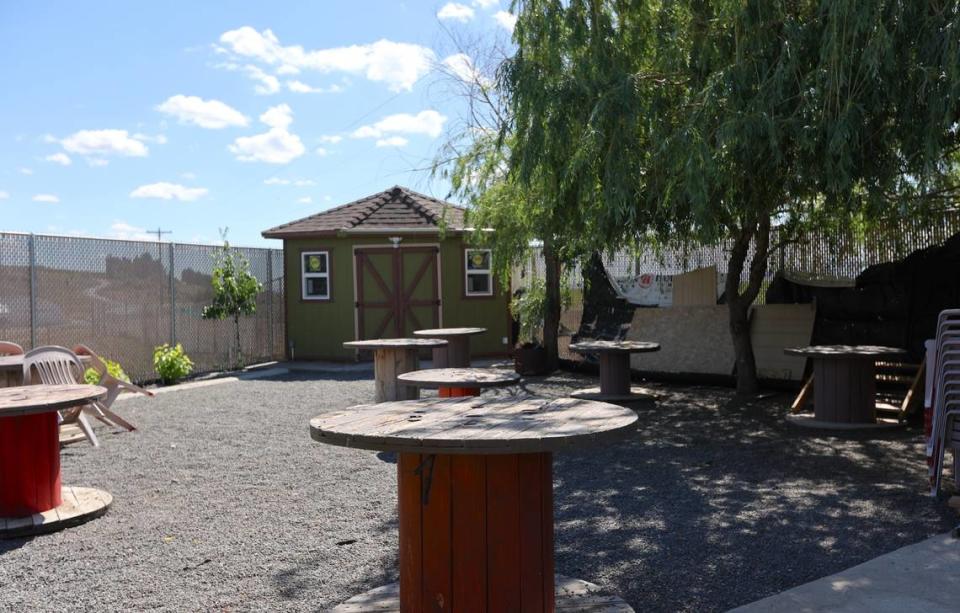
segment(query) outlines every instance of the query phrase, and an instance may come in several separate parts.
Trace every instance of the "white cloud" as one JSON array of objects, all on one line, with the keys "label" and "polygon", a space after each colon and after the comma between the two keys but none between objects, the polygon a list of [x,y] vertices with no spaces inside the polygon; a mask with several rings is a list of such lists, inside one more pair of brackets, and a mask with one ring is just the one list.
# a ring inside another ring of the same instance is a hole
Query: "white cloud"
[{"label": "white cloud", "polygon": [[58,152],[59,153],[52,154],[45,157],[45,160],[51,162],[59,164],[64,166],[68,166],[72,164],[71,158],[64,153]]},{"label": "white cloud", "polygon": [[142,133],[135,133],[132,138],[145,142],[149,142],[158,144],[162,145],[167,143],[168,141],[167,137],[163,134],[159,134],[152,136]]},{"label": "white cloud", "polygon": [[18,170],[19,173],[23,175],[28,176],[33,174],[33,170],[30,168],[24,167],[20,167]]},{"label": "white cloud", "polygon": [[472,59],[469,55],[462,53],[458,53],[449,56],[441,62],[447,69],[452,74],[462,81],[468,83],[474,83],[486,86],[491,85],[490,80],[482,75],[477,69]]},{"label": "white cloud", "polygon": [[159,111],[175,117],[182,123],[191,123],[207,129],[220,129],[232,126],[245,126],[249,125],[249,119],[237,110],[222,102],[214,99],[206,100],[196,96],[174,95],[155,108]]},{"label": "white cloud", "polygon": [[393,134],[420,134],[436,138],[442,133],[443,126],[447,118],[435,110],[424,110],[415,115],[403,113],[388,116],[373,124],[362,126],[354,131],[350,136],[354,138],[380,138]]},{"label": "white cloud", "polygon": [[61,140],[62,147],[68,152],[88,156],[97,156],[114,155],[126,157],[146,157],[149,151],[146,145],[141,141],[131,137],[126,130],[112,129],[104,129],[100,130],[81,130]]},{"label": "white cloud", "polygon": [[0,200],[2,200],[9,199],[10,195],[9,192],[0,190]]},{"label": "white cloud", "polygon": [[59,203],[60,199],[56,195],[50,194],[38,194],[33,196],[32,200],[35,202],[48,203]]},{"label": "white cloud", "polygon": [[330,153],[329,152],[326,148],[322,147],[317,147],[315,151],[315,154],[322,157],[326,156]]},{"label": "white cloud", "polygon": [[94,167],[103,167],[109,165],[109,161],[105,159],[99,158],[87,158],[87,162],[89,166]]},{"label": "white cloud", "polygon": [[470,21],[474,16],[474,11],[471,7],[461,4],[453,2],[448,2],[437,12],[437,18],[443,20],[454,20],[463,23]]},{"label": "white cloud", "polygon": [[288,105],[282,104],[269,109],[260,116],[260,120],[270,128],[269,132],[247,137],[239,137],[227,148],[241,161],[257,161],[275,164],[285,164],[304,154],[305,148],[301,140],[297,135],[290,133],[287,129],[292,122],[292,111]]},{"label": "white cloud", "polygon": [[147,198],[168,200],[193,201],[205,196],[209,191],[205,188],[192,188],[177,184],[166,182],[159,182],[148,184],[138,187],[130,193],[130,198]]},{"label": "white cloud", "polygon": [[499,5],[499,0],[474,0],[473,3],[476,6],[486,9]]},{"label": "white cloud", "polygon": [[266,95],[277,93],[280,88],[279,79],[272,75],[268,74],[258,67],[253,65],[245,65],[244,70],[249,77],[257,83],[254,88],[255,92],[259,94]]},{"label": "white cloud", "polygon": [[508,31],[512,33],[517,22],[517,18],[514,14],[502,10],[495,13],[493,17],[497,23]]},{"label": "white cloud", "polygon": [[122,221],[115,221],[110,227],[108,234],[110,238],[125,240],[144,241],[157,241],[157,235],[148,233],[145,228],[138,227]]},{"label": "white cloud", "polygon": [[376,141],[376,147],[402,147],[406,146],[410,142],[406,138],[399,136],[393,136],[391,137],[384,138]]},{"label": "white cloud", "polygon": [[304,196],[306,197],[302,197],[297,200],[297,203],[304,204],[309,204],[313,202],[311,197],[309,196]]},{"label": "white cloud", "polygon": [[261,122],[273,128],[286,129],[293,121],[291,108],[286,104],[282,104],[270,108],[258,117]]},{"label": "white cloud", "polygon": [[339,84],[334,84],[328,87],[314,87],[302,82],[298,80],[288,80],[285,84],[290,91],[296,93],[339,93],[343,91],[343,89]]},{"label": "white cloud", "polygon": [[283,46],[275,34],[269,29],[260,32],[249,26],[243,27],[223,33],[219,39],[225,50],[241,57],[250,58],[270,66],[278,66],[277,72],[292,74],[299,70],[310,70],[325,74],[336,72],[362,74],[371,81],[386,83],[392,91],[410,90],[420,78],[429,73],[435,54],[429,48],[414,44],[399,43],[384,39],[369,44],[313,50],[308,50],[299,45]]},{"label": "white cloud", "polygon": [[338,135],[324,135],[319,138],[320,143],[331,144],[336,144],[340,143],[343,139],[343,137]]},{"label": "white cloud", "polygon": [[312,186],[316,185],[315,181],[308,179],[288,179],[276,177],[272,177],[264,180],[264,185],[277,185],[288,186],[290,185],[300,187]]}]

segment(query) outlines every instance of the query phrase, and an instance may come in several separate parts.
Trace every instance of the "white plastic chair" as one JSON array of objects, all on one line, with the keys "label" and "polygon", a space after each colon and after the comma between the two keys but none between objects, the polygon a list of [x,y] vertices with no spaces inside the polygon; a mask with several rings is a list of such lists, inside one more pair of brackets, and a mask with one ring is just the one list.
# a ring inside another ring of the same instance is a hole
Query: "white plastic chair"
[{"label": "white plastic chair", "polygon": [[[35,348],[24,355],[24,384],[38,383],[49,385],[67,385],[83,383],[84,368],[78,356],[66,348],[53,346]],[[93,447],[99,447],[99,441],[83,411],[93,405],[84,405],[60,411],[60,425],[76,423]],[[95,416],[99,411],[95,409]]]},{"label": "white plastic chair", "polygon": [[118,426],[134,432],[137,428],[111,410],[114,402],[121,392],[126,391],[142,394],[151,397],[155,396],[153,392],[131,383],[117,378],[110,373],[104,360],[92,350],[84,345],[76,345],[73,350],[76,355],[89,357],[91,362],[89,367],[97,371],[100,376],[99,384],[108,390],[108,394],[103,400],[99,400],[92,403],[106,419]]}]

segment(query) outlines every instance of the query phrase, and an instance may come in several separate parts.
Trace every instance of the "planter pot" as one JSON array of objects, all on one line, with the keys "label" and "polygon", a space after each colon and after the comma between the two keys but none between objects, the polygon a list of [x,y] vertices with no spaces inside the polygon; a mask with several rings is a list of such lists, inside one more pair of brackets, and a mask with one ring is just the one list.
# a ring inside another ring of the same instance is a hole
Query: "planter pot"
[{"label": "planter pot", "polygon": [[523,345],[525,346],[516,347],[514,351],[515,370],[519,375],[530,376],[543,375],[548,374],[547,361],[547,352],[545,348],[539,345]]}]

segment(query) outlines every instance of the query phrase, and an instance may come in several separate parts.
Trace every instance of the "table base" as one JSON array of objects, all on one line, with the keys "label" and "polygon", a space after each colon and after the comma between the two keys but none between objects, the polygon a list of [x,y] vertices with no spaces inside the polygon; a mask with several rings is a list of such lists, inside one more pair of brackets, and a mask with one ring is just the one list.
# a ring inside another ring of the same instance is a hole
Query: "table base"
[{"label": "table base", "polygon": [[[555,575],[555,611],[566,613],[633,613],[634,609],[619,597],[602,595],[598,586],[589,582]],[[397,613],[401,611],[399,599],[400,583],[392,583],[353,597],[333,609],[333,613]],[[450,609],[458,612],[464,610],[482,611],[482,608],[465,608]]]},{"label": "table base", "polygon": [[63,502],[58,506],[49,510],[24,517],[0,517],[0,539],[5,539],[49,533],[78,525],[101,516],[106,513],[113,501],[112,495],[104,490],[82,487],[63,487],[61,494]]},{"label": "table base", "polygon": [[419,388],[399,383],[396,377],[401,374],[419,369],[419,347],[406,347],[404,348],[377,348],[374,353],[375,389],[375,402],[379,403],[391,401],[414,400],[419,398]]},{"label": "table base", "polygon": [[554,599],[552,468],[552,455],[548,453],[489,455],[427,455],[401,453],[398,460],[399,506],[400,589],[403,593],[404,611],[448,610],[467,611],[516,611],[550,613]]},{"label": "table base", "polygon": [[458,397],[479,396],[481,392],[480,388],[440,387],[438,390],[438,396],[442,398],[451,397]]},{"label": "table base", "polygon": [[52,411],[36,414],[4,417],[0,418],[0,517],[22,517],[50,510],[61,504],[60,456],[57,413]]},{"label": "table base", "polygon": [[656,393],[649,389],[637,386],[632,386],[624,393],[606,393],[602,392],[600,387],[585,388],[572,392],[569,396],[573,398],[615,403],[642,402],[649,402],[651,403],[657,399]]},{"label": "table base", "polygon": [[872,359],[814,359],[814,412],[817,420],[827,422],[872,424],[876,422],[875,408],[876,396],[875,365]]}]

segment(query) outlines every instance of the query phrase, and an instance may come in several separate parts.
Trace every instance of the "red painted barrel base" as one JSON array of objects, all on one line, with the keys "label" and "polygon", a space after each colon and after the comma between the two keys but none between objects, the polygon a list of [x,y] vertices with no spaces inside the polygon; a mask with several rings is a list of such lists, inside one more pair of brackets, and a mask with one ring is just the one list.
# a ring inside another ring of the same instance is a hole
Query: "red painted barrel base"
[{"label": "red painted barrel base", "polygon": [[468,388],[446,387],[440,387],[438,390],[438,394],[440,398],[453,397],[458,397],[479,396],[481,392],[480,388]]},{"label": "red painted barrel base", "polygon": [[22,517],[50,510],[62,504],[57,412],[48,412],[34,415],[0,418],[0,517]]},{"label": "red painted barrel base", "polygon": [[552,613],[555,609],[552,480],[552,455],[548,453],[500,455],[424,455],[400,453],[398,465],[399,488],[400,600],[402,613],[419,613],[427,611]]}]

